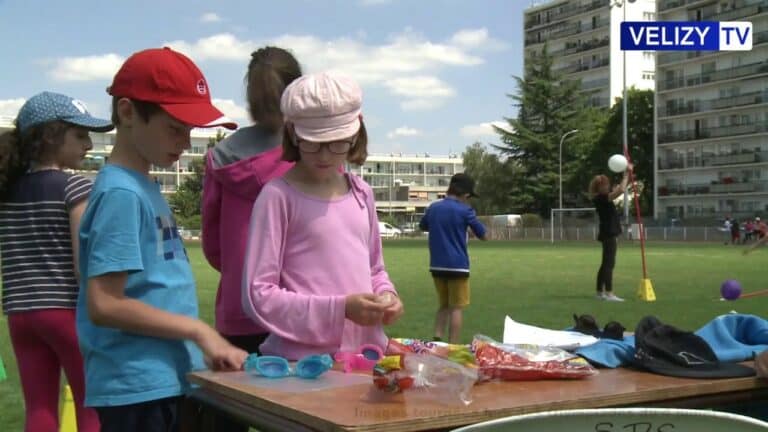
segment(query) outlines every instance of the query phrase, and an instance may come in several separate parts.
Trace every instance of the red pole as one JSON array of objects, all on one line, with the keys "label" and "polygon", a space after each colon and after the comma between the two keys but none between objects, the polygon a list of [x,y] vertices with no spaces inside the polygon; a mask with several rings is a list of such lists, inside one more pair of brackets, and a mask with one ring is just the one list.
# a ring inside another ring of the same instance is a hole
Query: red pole
[{"label": "red pole", "polygon": [[[639,222],[639,230],[641,250],[642,265],[643,275],[643,279],[648,279],[645,252],[645,234],[639,204],[637,187],[635,178],[632,169],[629,169],[629,174],[633,189],[634,200],[636,212],[636,216]],[[625,151],[625,156],[628,162],[631,164],[630,156],[627,148]]]}]

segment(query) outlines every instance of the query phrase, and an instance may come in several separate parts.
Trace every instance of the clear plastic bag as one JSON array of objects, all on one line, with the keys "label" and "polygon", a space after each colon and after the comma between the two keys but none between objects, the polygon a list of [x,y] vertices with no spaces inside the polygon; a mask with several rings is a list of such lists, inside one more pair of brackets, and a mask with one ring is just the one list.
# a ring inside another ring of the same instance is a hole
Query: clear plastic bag
[{"label": "clear plastic bag", "polygon": [[[377,389],[387,392],[404,392],[408,400],[415,402],[423,397],[425,401],[468,405],[471,401],[471,390],[478,378],[478,373],[476,368],[463,365],[434,355],[430,353],[417,354],[413,353],[405,353],[398,356],[387,357],[374,368],[374,384]],[[398,357],[397,366],[393,366],[393,357]]]},{"label": "clear plastic bag", "polygon": [[473,341],[472,346],[479,371],[479,380],[532,380],[555,379],[580,379],[595,375],[599,372],[584,359],[559,348],[534,345],[517,345],[500,343],[486,336],[476,335]]}]

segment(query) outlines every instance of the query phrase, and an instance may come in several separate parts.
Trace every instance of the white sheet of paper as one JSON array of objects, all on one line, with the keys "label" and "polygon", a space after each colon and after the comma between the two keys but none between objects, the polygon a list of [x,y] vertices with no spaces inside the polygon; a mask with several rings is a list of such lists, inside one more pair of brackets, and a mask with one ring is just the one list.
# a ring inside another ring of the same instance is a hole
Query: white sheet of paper
[{"label": "white sheet of paper", "polygon": [[519,323],[506,316],[504,325],[503,342],[507,344],[525,344],[556,347],[567,350],[570,350],[596,343],[598,339],[592,336],[573,331],[552,330]]}]

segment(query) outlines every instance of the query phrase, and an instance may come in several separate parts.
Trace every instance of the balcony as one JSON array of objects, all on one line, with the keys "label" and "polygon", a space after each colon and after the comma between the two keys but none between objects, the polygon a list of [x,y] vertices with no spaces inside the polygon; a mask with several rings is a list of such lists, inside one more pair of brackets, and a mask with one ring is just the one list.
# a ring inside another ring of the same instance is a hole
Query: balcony
[{"label": "balcony", "polygon": [[761,133],[768,131],[768,122],[758,122],[747,124],[696,129],[680,131],[665,134],[660,133],[657,140],[660,144],[672,142],[689,141],[714,138],[743,135]]},{"label": "balcony", "polygon": [[690,87],[724,80],[747,77],[753,75],[768,73],[768,63],[764,62],[757,62],[750,64],[736,67],[698,74],[694,74],[669,80],[664,80],[659,82],[659,90],[668,90],[685,87]]},{"label": "balcony", "polygon": [[[658,4],[658,11],[661,12],[671,9],[679,7],[684,5],[702,2],[702,0],[668,0],[664,1],[660,1]],[[715,0],[709,0],[709,2],[714,3]]]},{"label": "balcony", "polygon": [[764,90],[735,96],[706,100],[697,100],[689,101],[684,105],[679,106],[659,107],[659,117],[664,117],[710,111],[764,103],[768,102],[768,90]]},{"label": "balcony", "polygon": [[602,79],[598,79],[590,81],[582,82],[581,87],[581,91],[585,91],[597,89],[609,86],[609,78],[604,78]]},{"label": "balcony", "polygon": [[549,52],[550,55],[555,58],[574,54],[591,50],[602,47],[607,47],[609,44],[609,37],[604,38],[599,40],[598,39],[594,39],[585,43],[564,48],[565,49]]},{"label": "balcony", "polygon": [[768,152],[762,151],[743,150],[740,152],[735,152],[719,154],[709,153],[705,153],[701,156],[691,157],[687,158],[687,164],[684,157],[676,157],[666,160],[659,160],[658,165],[660,170],[715,167],[731,165],[738,165],[768,162]]},{"label": "balcony", "polygon": [[670,185],[660,186],[658,189],[659,196],[692,195],[715,194],[748,193],[764,193],[768,191],[768,182],[764,181],[749,181],[735,182],[730,176],[719,180],[715,180],[710,183],[690,184]]},{"label": "balcony", "polygon": [[594,23],[583,24],[579,22],[568,24],[557,30],[543,35],[539,41],[539,38],[530,36],[525,38],[525,46],[541,43],[550,40],[558,39],[582,33],[588,32],[608,26],[610,21],[607,17],[602,19],[599,19]]},{"label": "balcony", "polygon": [[[577,5],[569,4],[559,11],[555,13],[551,13],[543,22],[539,17],[541,15],[535,15],[526,20],[524,26],[526,30],[529,30],[536,27],[550,24],[576,15],[604,7],[609,5],[609,0],[597,0],[585,5]],[[537,14],[546,14],[546,11],[541,11]]]},{"label": "balcony", "polygon": [[702,18],[703,21],[730,21],[745,17],[759,14],[768,11],[768,0],[762,0],[741,7],[703,15]]},{"label": "balcony", "polygon": [[[657,55],[657,64],[660,65],[676,63],[695,58],[708,56],[720,53],[717,51],[678,51],[676,52],[659,52]],[[753,34],[753,47],[768,42],[768,30]]]},{"label": "balcony", "polygon": [[568,74],[582,72],[607,66],[609,65],[609,58],[599,59],[599,60],[587,63],[575,63],[552,71],[556,74]]}]

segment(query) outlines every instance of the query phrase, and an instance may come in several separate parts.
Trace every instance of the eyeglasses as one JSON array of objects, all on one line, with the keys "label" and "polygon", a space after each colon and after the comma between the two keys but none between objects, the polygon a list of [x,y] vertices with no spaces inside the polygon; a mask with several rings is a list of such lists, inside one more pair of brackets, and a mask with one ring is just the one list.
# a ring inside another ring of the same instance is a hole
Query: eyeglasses
[{"label": "eyeglasses", "polygon": [[345,154],[356,144],[356,136],[349,140],[341,140],[323,143],[310,141],[297,140],[297,145],[302,152],[309,153],[319,153],[322,147],[326,147],[328,151],[334,154]]},{"label": "eyeglasses", "polygon": [[305,379],[314,379],[321,375],[333,366],[333,361],[329,354],[317,355],[310,355],[303,358],[298,361],[293,369],[286,358],[278,356],[259,356],[256,354],[251,354],[246,358],[243,369],[250,374],[256,373],[264,377],[271,378],[281,378],[291,376],[295,376]]},{"label": "eyeglasses", "polygon": [[374,367],[384,356],[382,349],[379,346],[370,344],[365,344],[360,346],[357,352],[338,352],[333,356],[336,361],[344,363],[344,371],[349,372],[353,370],[364,370],[371,371]]}]

